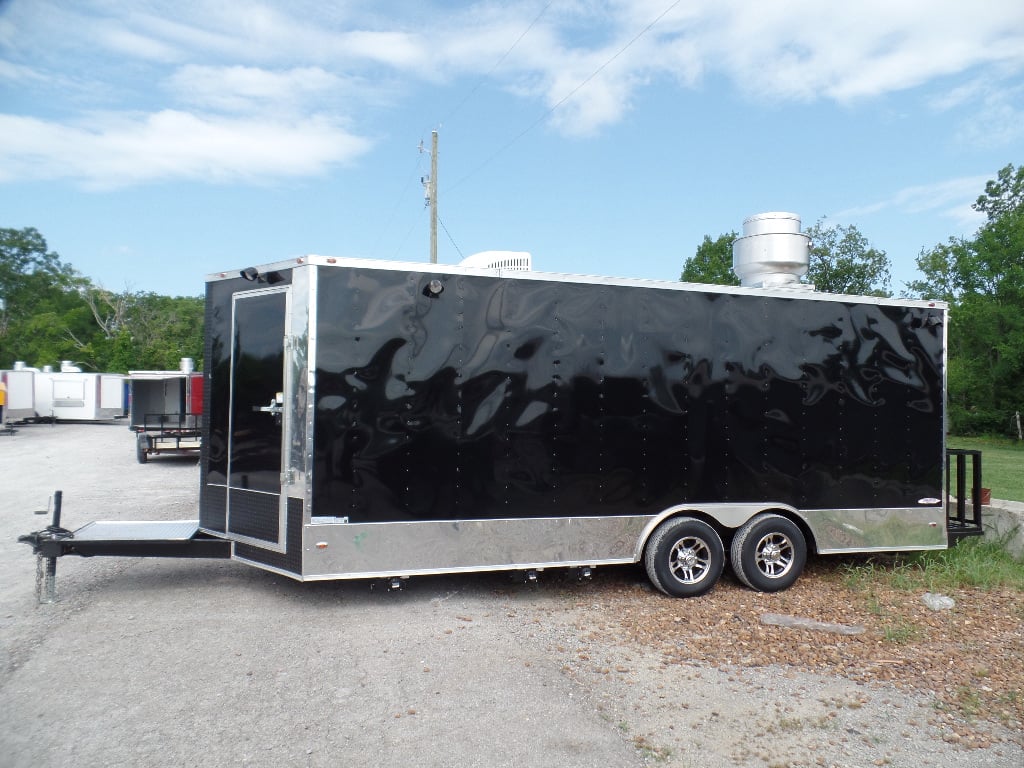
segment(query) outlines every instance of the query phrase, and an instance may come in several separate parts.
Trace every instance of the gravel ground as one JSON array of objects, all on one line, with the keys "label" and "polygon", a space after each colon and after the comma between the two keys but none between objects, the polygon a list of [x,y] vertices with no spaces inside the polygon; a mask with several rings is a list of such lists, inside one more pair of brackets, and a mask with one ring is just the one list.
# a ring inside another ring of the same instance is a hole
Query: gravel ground
[{"label": "gravel ground", "polygon": [[[302,584],[234,562],[63,558],[58,567],[59,604],[35,605],[35,560],[15,536],[46,526],[48,518],[36,514],[56,487],[65,491],[64,524],[72,529],[94,519],[183,519],[196,516],[198,473],[194,459],[161,458],[138,466],[132,436],[123,424],[30,425],[0,439],[0,456],[8,478],[0,512],[0,765],[11,766],[193,765],[198,766],[477,766],[512,765],[605,766],[990,766],[1022,768],[1024,611],[1019,593],[962,593],[953,610],[934,613],[920,603],[920,594],[848,588],[835,559],[816,559],[795,587],[778,595],[756,595],[727,577],[708,596],[681,602],[654,593],[637,567],[597,569],[592,583],[576,583],[561,572],[542,573],[538,584],[522,584],[503,574],[414,578],[398,593],[367,581]],[[765,612],[865,627],[853,636],[760,624]]]}]

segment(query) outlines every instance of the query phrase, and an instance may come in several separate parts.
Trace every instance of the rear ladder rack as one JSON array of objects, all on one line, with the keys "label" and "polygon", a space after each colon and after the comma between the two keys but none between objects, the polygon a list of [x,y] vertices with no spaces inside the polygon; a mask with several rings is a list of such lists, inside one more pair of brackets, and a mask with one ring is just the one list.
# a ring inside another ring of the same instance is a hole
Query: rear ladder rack
[{"label": "rear ladder rack", "polygon": [[[946,483],[945,496],[948,540],[951,545],[964,538],[983,534],[982,513],[982,454],[981,450],[963,449],[947,449],[945,465]],[[967,473],[968,458],[971,465],[971,482],[968,488]],[[955,463],[955,470],[950,470]]]}]

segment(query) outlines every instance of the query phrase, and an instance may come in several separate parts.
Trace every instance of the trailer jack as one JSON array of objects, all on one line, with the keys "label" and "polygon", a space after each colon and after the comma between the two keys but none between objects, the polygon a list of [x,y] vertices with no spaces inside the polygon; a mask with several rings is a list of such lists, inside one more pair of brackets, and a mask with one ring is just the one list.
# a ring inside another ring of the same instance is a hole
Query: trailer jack
[{"label": "trailer jack", "polygon": [[72,532],[60,526],[62,502],[62,491],[56,490],[53,499],[53,509],[51,525],[43,530],[20,536],[17,541],[30,544],[37,557],[36,582],[36,597],[38,603],[53,603],[57,602],[56,587],[56,559],[64,553],[61,542],[73,537]]}]

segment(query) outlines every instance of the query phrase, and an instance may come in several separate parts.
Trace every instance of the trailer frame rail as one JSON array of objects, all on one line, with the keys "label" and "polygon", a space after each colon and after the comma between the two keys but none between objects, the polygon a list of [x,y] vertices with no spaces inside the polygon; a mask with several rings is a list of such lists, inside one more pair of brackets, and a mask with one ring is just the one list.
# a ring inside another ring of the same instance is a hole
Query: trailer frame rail
[{"label": "trailer frame rail", "polygon": [[132,429],[137,433],[137,459],[139,463],[147,463],[149,455],[170,454],[185,454],[198,452],[201,448],[202,434],[202,418],[200,414],[184,413],[145,413],[141,424],[133,424]]}]

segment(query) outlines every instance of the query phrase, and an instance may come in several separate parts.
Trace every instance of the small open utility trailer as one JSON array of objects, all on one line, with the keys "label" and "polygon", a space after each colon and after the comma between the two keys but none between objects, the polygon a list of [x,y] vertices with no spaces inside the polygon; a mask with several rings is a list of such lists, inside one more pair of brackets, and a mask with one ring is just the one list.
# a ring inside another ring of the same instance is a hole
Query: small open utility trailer
[{"label": "small open utility trailer", "polygon": [[136,458],[139,463],[146,463],[151,455],[168,454],[199,454],[202,442],[203,373],[194,371],[194,362],[189,358],[182,358],[179,371],[129,371],[130,397],[130,428],[136,435]]},{"label": "small open utility trailer", "polygon": [[745,286],[729,287],[311,256],[212,275],[207,278],[200,510],[176,537],[144,538],[136,524],[94,524],[72,534],[56,527],[24,537],[41,556],[173,553],[228,557],[299,580],[407,577],[422,574],[515,570],[531,574],[553,567],[588,569],[605,564],[642,563],[655,587],[672,596],[700,595],[713,587],[727,563],[742,582],[762,592],[784,589],[798,578],[808,554],[944,549],[962,536],[980,533],[980,455],[944,451],[947,307],[939,302],[819,294],[797,279],[807,262],[807,240],[793,214],[764,214],[748,219],[734,247],[735,268]]}]

